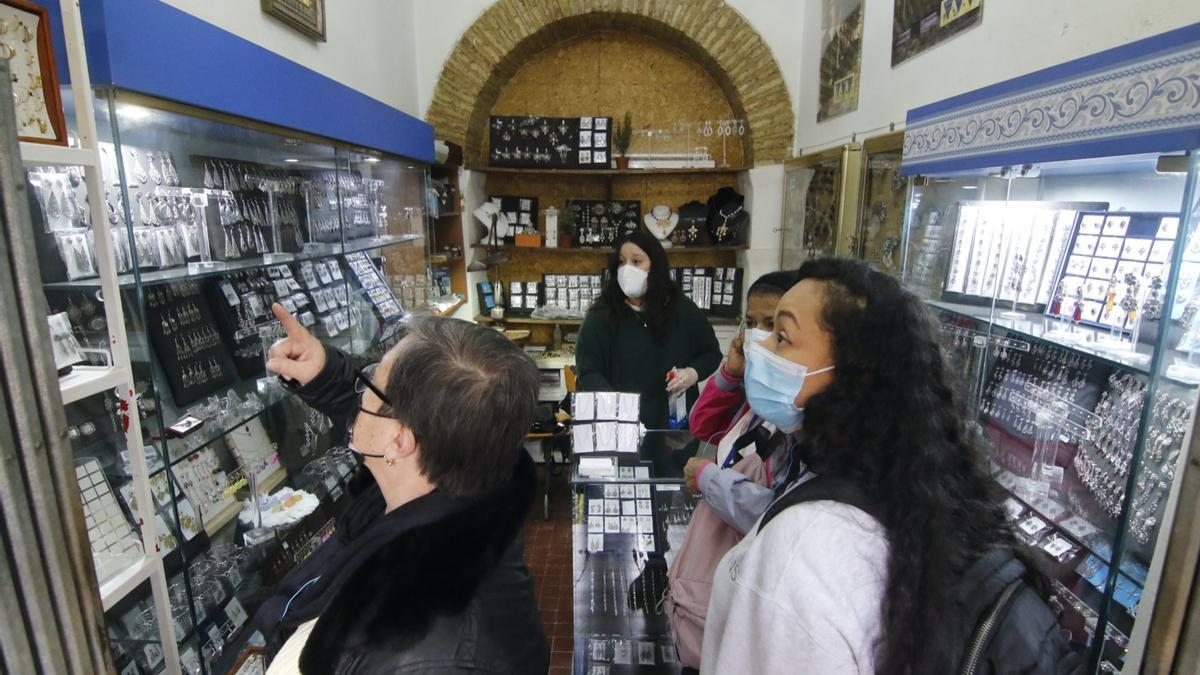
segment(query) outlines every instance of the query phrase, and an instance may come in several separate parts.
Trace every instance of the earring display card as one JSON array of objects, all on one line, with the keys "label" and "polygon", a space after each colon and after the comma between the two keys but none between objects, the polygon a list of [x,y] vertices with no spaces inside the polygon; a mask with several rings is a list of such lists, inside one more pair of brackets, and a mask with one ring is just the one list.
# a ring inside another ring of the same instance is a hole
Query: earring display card
[{"label": "earring display card", "polygon": [[[204,290],[218,330],[224,343],[231,346],[231,355],[239,377],[246,378],[262,373],[264,366],[261,343],[258,334],[258,326],[275,320],[270,311],[271,304],[284,299],[276,294],[275,281],[267,269],[233,273],[206,281]],[[289,296],[305,298],[303,293]],[[288,270],[286,280],[291,278]]]},{"label": "earring display card", "polygon": [[241,466],[252,470],[259,490],[267,491],[285,475],[276,450],[276,444],[266,432],[262,419],[256,418],[226,434],[226,444]]},{"label": "earring display card", "polygon": [[510,281],[507,297],[509,302],[508,312],[515,315],[529,315],[541,304],[541,284],[536,281]]},{"label": "earring display card", "polygon": [[543,274],[544,305],[560,311],[578,312],[581,317],[601,294],[601,275],[577,275]]},{"label": "earring display card", "polygon": [[146,293],[147,329],[171,389],[176,406],[183,407],[233,383],[235,368],[197,282],[188,281],[150,287]]},{"label": "earring display card", "polygon": [[85,361],[80,344],[75,334],[67,311],[47,316],[47,321],[56,368],[61,371],[74,365]]},{"label": "earring display card", "polygon": [[636,422],[614,422],[591,422],[574,424],[571,428],[572,442],[572,452],[577,455],[600,453],[613,453],[634,454],[638,453],[641,436],[641,425]]},{"label": "earring display card", "polygon": [[[227,491],[229,480],[212,447],[206,447],[174,465],[174,472],[177,480],[184,493],[192,503],[198,506],[205,528],[211,533],[233,518],[238,510],[237,502]],[[188,529],[181,512],[181,524],[186,534]]]},{"label": "earring display card", "polygon": [[98,460],[90,457],[82,457],[77,460],[76,471],[90,543],[98,580],[102,583],[139,561],[143,554],[142,546],[119,505]]},{"label": "earring display card", "polygon": [[[1063,262],[1059,267],[1056,287],[1061,289],[1062,297],[1057,314],[1052,313],[1053,306],[1046,308],[1046,316],[1069,318],[1073,316],[1075,297],[1082,295],[1081,323],[1095,327],[1126,332],[1133,330],[1143,306],[1152,300],[1149,295],[1166,287],[1172,252],[1178,234],[1179,214],[1169,213],[1083,211],[1077,215]],[[1200,269],[1200,263],[1190,262],[1182,266],[1178,297],[1190,297]]]},{"label": "earring display card", "polygon": [[[170,509],[170,500],[172,491],[176,499],[184,498],[177,487],[173,489],[164,471],[151,478],[152,495],[155,501],[155,506],[152,511],[156,524],[156,536],[160,555],[165,556],[178,546],[178,540],[174,529],[169,527],[162,513]],[[119,487],[119,493],[133,517],[135,521],[144,521],[147,517],[141,510],[134,494],[132,483],[125,483]]]},{"label": "earring display card", "polygon": [[519,233],[528,234],[538,234],[539,201],[537,197],[506,195],[494,195],[488,199],[506,215],[509,226],[506,234],[503,238],[503,243],[512,244],[515,240],[515,235]]},{"label": "earring display card", "polygon": [[391,321],[404,317],[405,313],[378,269],[365,252],[356,252],[347,256],[346,260],[353,276],[358,282],[369,299],[374,310],[384,321]]},{"label": "earring display card", "polygon": [[638,231],[641,226],[641,202],[637,200],[576,200],[568,199],[564,205],[574,218],[577,245],[583,247],[610,247],[618,238]]},{"label": "earring display card", "polygon": [[587,116],[583,117],[490,116],[488,165],[498,167],[529,168],[609,169],[608,157],[611,149],[610,128],[611,118]]},{"label": "earring display card", "polygon": [[1101,203],[1044,202],[998,202],[965,201],[957,203],[957,218],[951,254],[941,297],[943,301],[970,304],[989,304],[993,298],[1017,305],[1017,310],[1041,313],[1050,302],[1055,288],[1056,272],[1065,254],[1077,213],[1081,210],[1105,209],[1108,205]]}]

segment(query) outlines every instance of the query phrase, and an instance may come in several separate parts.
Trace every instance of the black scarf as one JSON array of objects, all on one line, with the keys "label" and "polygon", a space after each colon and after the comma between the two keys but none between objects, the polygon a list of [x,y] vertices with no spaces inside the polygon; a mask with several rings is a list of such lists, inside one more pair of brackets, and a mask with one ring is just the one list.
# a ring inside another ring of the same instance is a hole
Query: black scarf
[{"label": "black scarf", "polygon": [[[267,636],[267,651],[272,656],[301,624],[321,616],[307,644],[333,643],[321,658],[333,659],[362,623],[371,622],[370,601],[356,599],[360,593],[378,598],[413,593],[408,587],[430,577],[422,565],[438,565],[461,572],[458,590],[469,600],[480,580],[519,531],[536,487],[536,473],[528,454],[521,451],[512,481],[489,496],[471,498],[451,496],[437,489],[384,515],[385,502],[377,484],[367,476],[363,481],[369,481],[337,524],[335,534],[281,582],[277,593],[258,610],[255,621]],[[445,538],[461,538],[463,546],[470,547],[472,570],[460,570],[428,556],[408,556],[412,549],[446,548]],[[456,611],[462,607],[441,607],[437,601],[427,603],[427,615],[410,617],[409,623],[391,632],[410,643],[423,636],[434,614]],[[463,529],[476,524],[487,530],[464,535]],[[307,647],[303,656],[306,661],[316,656]]]}]

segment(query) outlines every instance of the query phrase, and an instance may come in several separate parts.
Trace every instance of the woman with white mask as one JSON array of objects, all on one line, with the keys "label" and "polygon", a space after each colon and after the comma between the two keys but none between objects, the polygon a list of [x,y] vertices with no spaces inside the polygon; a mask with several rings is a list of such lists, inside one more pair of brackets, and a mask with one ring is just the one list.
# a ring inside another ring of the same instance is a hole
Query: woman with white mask
[{"label": "woman with white mask", "polygon": [[[786,474],[787,447],[780,447],[775,427],[753,412],[747,403],[744,382],[746,367],[746,349],[767,339],[773,331],[776,306],[784,293],[795,284],[795,271],[779,271],[763,275],[751,285],[747,295],[744,331],[733,339],[726,358],[706,386],[689,417],[689,428],[696,439],[717,445],[716,460],[698,457],[690,459],[684,472],[687,485],[692,492],[703,495],[710,508],[740,534],[748,530],[772,499],[771,489],[777,476]],[[745,464],[736,471],[733,467],[744,459],[756,464],[756,458],[761,458],[762,467],[748,471]],[[750,477],[760,473],[762,481]]]},{"label": "woman with white mask", "polygon": [[578,387],[581,391],[620,391],[641,393],[641,421],[649,429],[668,429],[668,404],[682,395],[689,407],[698,397],[697,383],[714,372],[721,361],[720,347],[712,327],[700,309],[684,295],[670,278],[670,267],[661,244],[646,232],[639,231],[618,239],[609,261],[607,278],[600,297],[590,309],[580,330],[576,352]]}]

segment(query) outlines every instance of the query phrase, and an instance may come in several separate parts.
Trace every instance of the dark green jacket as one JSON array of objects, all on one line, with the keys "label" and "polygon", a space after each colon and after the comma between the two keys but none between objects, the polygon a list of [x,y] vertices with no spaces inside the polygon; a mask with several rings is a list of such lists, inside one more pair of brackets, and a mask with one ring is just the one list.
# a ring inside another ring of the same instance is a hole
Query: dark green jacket
[{"label": "dark green jacket", "polygon": [[[579,390],[636,392],[641,394],[641,420],[648,429],[667,429],[668,399],[666,392],[666,375],[673,368],[693,367],[702,381],[716,370],[723,356],[711,325],[700,309],[687,297],[677,293],[667,308],[665,333],[662,339],[656,338],[639,313],[624,305],[614,318],[607,305],[597,305],[588,312],[579,333],[576,354]],[[698,396],[698,387],[693,387],[686,393],[689,411]]]}]

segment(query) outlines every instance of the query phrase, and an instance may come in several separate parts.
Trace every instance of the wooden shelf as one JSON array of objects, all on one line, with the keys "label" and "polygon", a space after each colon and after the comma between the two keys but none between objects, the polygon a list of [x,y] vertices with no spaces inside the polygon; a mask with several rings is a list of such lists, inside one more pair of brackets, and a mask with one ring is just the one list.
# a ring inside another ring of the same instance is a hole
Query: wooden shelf
[{"label": "wooden shelf", "polygon": [[[464,256],[441,256],[440,254],[431,255],[431,264],[435,266],[449,266],[464,261]],[[442,258],[440,260],[436,258]]]},{"label": "wooden shelf", "polygon": [[441,213],[434,218],[439,219],[461,216],[463,211],[456,211],[452,212]]},{"label": "wooden shelf", "polygon": [[488,173],[543,175],[600,176],[638,176],[661,175],[716,174],[726,174],[737,173],[748,169],[744,167],[683,168],[641,169],[553,169],[495,167],[473,166],[466,170]]},{"label": "wooden shelf", "polygon": [[442,311],[438,311],[432,312],[436,316],[445,317],[453,315],[458,309],[466,303],[466,299],[464,298]]},{"label": "wooden shelf", "polygon": [[[538,247],[520,247],[513,245],[503,245],[494,247],[497,251],[514,252],[526,251],[537,252],[545,252],[553,254],[570,254],[575,253],[605,255],[611,253],[611,248],[579,247],[558,248]],[[725,246],[675,247],[664,249],[668,254],[694,252],[699,253],[708,252],[738,251],[747,249],[748,245],[729,245]],[[473,244],[471,248],[481,250],[489,250],[493,247],[482,244]]]}]

